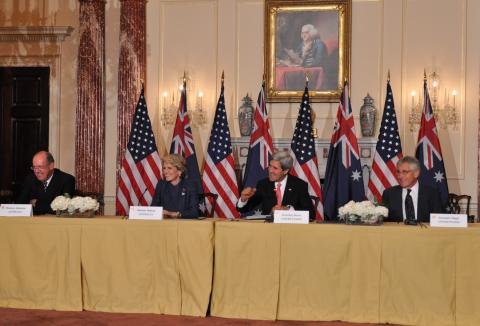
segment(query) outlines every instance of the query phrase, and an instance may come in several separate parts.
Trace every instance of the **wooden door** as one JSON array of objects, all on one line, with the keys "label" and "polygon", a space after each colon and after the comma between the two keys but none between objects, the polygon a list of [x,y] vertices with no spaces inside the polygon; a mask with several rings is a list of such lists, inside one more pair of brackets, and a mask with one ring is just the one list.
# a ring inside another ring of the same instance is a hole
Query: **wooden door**
[{"label": "wooden door", "polygon": [[0,152],[3,156],[0,160],[0,202],[12,202],[16,197],[21,189],[24,178],[30,171],[32,157],[38,150],[48,150],[49,110],[49,77],[50,71],[49,67],[0,67]]}]

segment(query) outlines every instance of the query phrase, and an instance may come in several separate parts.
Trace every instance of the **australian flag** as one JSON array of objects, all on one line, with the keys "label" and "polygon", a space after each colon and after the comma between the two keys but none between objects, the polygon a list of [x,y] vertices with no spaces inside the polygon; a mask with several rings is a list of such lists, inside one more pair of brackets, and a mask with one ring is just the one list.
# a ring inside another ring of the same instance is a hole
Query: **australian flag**
[{"label": "australian flag", "polygon": [[426,78],[424,81],[424,103],[416,151],[416,157],[420,163],[420,173],[419,182],[422,184],[437,188],[440,193],[443,207],[447,207],[448,203],[448,193],[449,195],[447,180],[442,153],[434,116],[428,92],[427,83]]},{"label": "australian flag", "polygon": [[187,112],[186,80],[184,77],[178,113],[175,124],[172,140],[170,151],[171,154],[178,154],[184,156],[187,162],[187,174],[189,179],[196,184],[198,193],[203,193],[202,185],[199,170],[192,133]]},{"label": "australian flag", "polygon": [[359,153],[359,149],[355,132],[353,114],[348,93],[348,83],[345,81],[337,113],[337,119],[335,123],[334,130],[331,140],[325,176],[325,181],[323,189],[324,208],[325,220],[338,220],[338,209],[351,200],[357,201],[361,201],[365,200],[365,194]]},{"label": "australian flag", "polygon": [[273,146],[268,117],[265,100],[265,82],[263,82],[258,98],[254,114],[253,126],[253,130],[251,135],[244,180],[243,187],[255,187],[258,181],[267,177],[268,175],[268,168],[269,162],[272,158]]}]

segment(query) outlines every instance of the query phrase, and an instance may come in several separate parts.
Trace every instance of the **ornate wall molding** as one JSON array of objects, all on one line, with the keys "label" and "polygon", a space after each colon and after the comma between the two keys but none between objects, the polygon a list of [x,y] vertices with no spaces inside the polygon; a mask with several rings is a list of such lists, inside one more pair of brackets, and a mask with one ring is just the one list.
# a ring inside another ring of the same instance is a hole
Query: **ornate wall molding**
[{"label": "ornate wall molding", "polygon": [[39,41],[50,42],[54,41],[56,42],[60,42],[64,41],[67,36],[70,36],[74,29],[72,26],[13,26],[9,27],[0,27],[0,42],[10,42],[15,41],[24,42]]},{"label": "ornate wall molding", "polygon": [[[0,27],[0,40],[3,44],[0,47],[0,66],[9,67],[27,67],[46,66],[50,67],[50,78],[49,82],[50,86],[49,95],[50,99],[49,118],[49,149],[56,159],[59,166],[61,166],[60,145],[60,119],[61,97],[61,46],[66,37],[71,35],[74,28],[70,26],[39,26],[35,27],[31,26],[12,26],[10,27]],[[41,45],[47,43],[56,43],[56,47],[50,48],[46,53],[39,53],[38,50],[32,51],[19,51],[18,45],[24,42],[35,42]]]}]

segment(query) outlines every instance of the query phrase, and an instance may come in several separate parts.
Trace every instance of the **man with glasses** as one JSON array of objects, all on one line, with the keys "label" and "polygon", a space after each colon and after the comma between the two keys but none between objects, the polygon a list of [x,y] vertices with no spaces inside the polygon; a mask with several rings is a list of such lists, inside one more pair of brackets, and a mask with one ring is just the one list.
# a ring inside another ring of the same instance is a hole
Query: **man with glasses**
[{"label": "man with glasses", "polygon": [[56,169],[54,159],[50,152],[40,151],[34,155],[31,168],[33,172],[27,176],[24,182],[22,190],[17,200],[17,203],[26,204],[32,204],[34,215],[43,214],[52,214],[54,213],[50,206],[51,203],[57,196],[67,194],[71,196],[75,195],[75,178],[71,175]]},{"label": "man with glasses", "polygon": [[383,192],[382,199],[382,203],[389,209],[389,213],[387,221],[395,221],[399,222],[407,220],[414,222],[430,222],[430,213],[443,213],[444,209],[441,204],[440,195],[438,190],[429,186],[423,185],[418,182],[418,178],[420,173],[420,163],[416,158],[409,156],[405,156],[397,162],[397,177],[399,185],[387,189]]}]

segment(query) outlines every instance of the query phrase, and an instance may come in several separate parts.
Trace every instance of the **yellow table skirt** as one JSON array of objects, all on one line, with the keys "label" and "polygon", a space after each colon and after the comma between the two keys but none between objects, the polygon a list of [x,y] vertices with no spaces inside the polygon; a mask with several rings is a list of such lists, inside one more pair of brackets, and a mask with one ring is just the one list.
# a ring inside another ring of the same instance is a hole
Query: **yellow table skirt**
[{"label": "yellow table skirt", "polygon": [[236,222],[217,222],[215,226],[215,258],[214,281],[211,306],[212,316],[256,319],[309,320],[340,320],[352,322],[389,323],[408,325],[480,325],[480,311],[475,306],[480,298],[480,256],[480,228],[473,224],[467,229],[455,229],[423,228],[393,224],[381,226],[315,225],[291,225]]},{"label": "yellow table skirt", "polygon": [[87,310],[117,312],[144,312],[199,316],[206,316],[211,290],[213,268],[213,221],[166,220],[162,221],[131,221],[113,217],[79,218],[65,218],[45,217],[17,218],[0,218],[0,306],[7,307],[67,310]]}]

